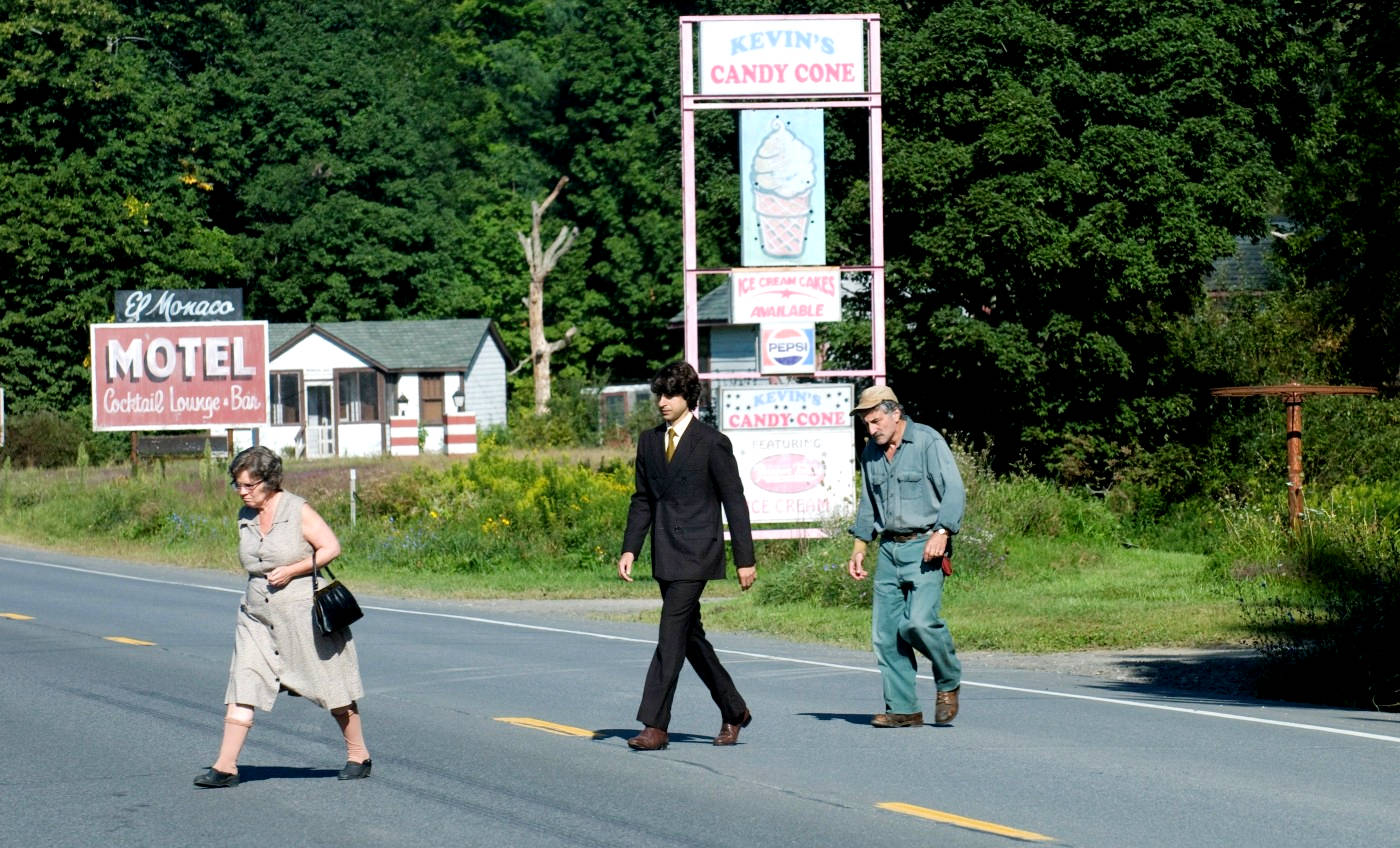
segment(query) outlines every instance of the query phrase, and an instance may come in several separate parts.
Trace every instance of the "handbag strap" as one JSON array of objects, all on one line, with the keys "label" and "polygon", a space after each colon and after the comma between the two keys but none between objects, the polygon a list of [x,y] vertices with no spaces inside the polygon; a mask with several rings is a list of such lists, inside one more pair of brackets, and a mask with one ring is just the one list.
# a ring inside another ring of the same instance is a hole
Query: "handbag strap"
[{"label": "handbag strap", "polygon": [[[311,554],[312,566],[311,576],[312,580],[313,595],[317,592],[317,572],[318,568],[316,564],[316,551],[314,547]],[[326,570],[328,577],[332,580],[336,579],[334,574],[331,570],[328,565],[323,565],[319,568]]]}]

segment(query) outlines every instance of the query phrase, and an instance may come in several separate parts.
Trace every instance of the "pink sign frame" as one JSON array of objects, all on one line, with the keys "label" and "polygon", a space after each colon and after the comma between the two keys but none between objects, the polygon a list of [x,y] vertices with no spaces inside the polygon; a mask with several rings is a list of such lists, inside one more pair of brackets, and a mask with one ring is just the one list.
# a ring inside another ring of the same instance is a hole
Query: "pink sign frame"
[{"label": "pink sign frame", "polygon": [[[870,233],[870,265],[838,265],[840,271],[869,272],[871,281],[872,359],[869,369],[821,370],[812,373],[815,378],[871,377],[879,385],[886,379],[884,283],[882,104],[880,64],[880,18],[878,14],[837,15],[687,16],[680,17],[680,66],[682,137],[682,195],[684,299],[684,359],[699,370],[698,279],[701,275],[729,275],[734,268],[698,268],[695,165],[695,112],[702,110],[744,110],[776,103],[787,109],[863,108],[868,110]],[[866,59],[865,89],[862,93],[840,92],[833,93],[700,95],[696,93],[695,26],[710,22],[799,23],[823,20],[860,21],[865,23]],[[761,378],[761,372],[725,372],[699,372],[704,380]]]}]

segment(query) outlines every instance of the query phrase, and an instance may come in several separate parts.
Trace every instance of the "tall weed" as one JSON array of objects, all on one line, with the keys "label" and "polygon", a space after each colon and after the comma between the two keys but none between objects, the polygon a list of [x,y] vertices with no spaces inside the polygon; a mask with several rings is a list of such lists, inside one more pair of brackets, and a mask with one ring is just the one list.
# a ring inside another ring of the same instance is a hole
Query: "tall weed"
[{"label": "tall weed", "polygon": [[[983,455],[971,454],[955,443],[953,448],[967,492],[967,507],[960,532],[953,539],[954,571],[962,579],[976,579],[979,575],[999,572],[1007,567],[1011,540],[1029,536],[1075,541],[1095,548],[1121,538],[1121,522],[1100,499],[1074,494],[1047,482],[1024,476],[996,477]],[[756,599],[761,603],[810,603],[827,607],[868,607],[871,602],[871,580],[854,581],[845,570],[853,544],[847,531],[851,521],[833,519],[826,528],[831,538],[810,548],[803,556],[796,557],[774,576],[760,583]],[[874,564],[875,546],[867,553],[867,571]]]},{"label": "tall weed", "polygon": [[[1230,562],[1233,575],[1254,580],[1252,595],[1242,598],[1246,620],[1255,634],[1255,645],[1270,662],[1261,684],[1261,694],[1298,700],[1313,700],[1393,711],[1400,708],[1400,656],[1394,651],[1400,632],[1400,484],[1373,484],[1359,487],[1337,487],[1319,509],[1310,509],[1298,535],[1279,533],[1266,561]],[[1255,534],[1255,541],[1237,546],[1236,553],[1249,549],[1268,550],[1266,541]]]},{"label": "tall weed", "polygon": [[521,567],[552,568],[595,568],[614,560],[621,537],[633,484],[631,467],[619,462],[606,462],[597,467],[511,453],[488,443],[474,460],[433,468],[422,467],[392,479],[361,497],[366,512],[375,522],[378,536],[369,553],[380,564],[407,568],[470,572]]}]

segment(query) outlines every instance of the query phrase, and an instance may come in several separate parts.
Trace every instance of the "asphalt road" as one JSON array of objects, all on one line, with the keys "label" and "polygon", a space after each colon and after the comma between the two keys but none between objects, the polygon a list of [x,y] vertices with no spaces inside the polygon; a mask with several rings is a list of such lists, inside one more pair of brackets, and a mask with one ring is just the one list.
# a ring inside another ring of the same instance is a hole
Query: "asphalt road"
[{"label": "asphalt road", "polygon": [[654,637],[651,625],[519,613],[479,606],[360,597],[368,616],[354,628],[368,694],[361,704],[375,771],[369,781],[336,781],[345,754],[331,716],[296,698],[283,698],[272,713],[260,713],[241,762],[242,786],[226,790],[194,790],[190,782],[215,756],[240,578],[237,574],[135,565],[0,547],[0,844],[22,846],[478,846],[996,846],[1018,841],[1107,848],[1167,846],[1383,846],[1400,842],[1396,765],[1400,750],[1400,716],[1273,702],[1202,698],[1145,687],[1044,672],[967,667],[961,714],[953,727],[876,730],[867,725],[881,699],[870,655],[731,634],[712,637],[756,715],[734,749],[711,746],[720,718],[692,673],[681,678],[669,750],[640,754],[625,747]]}]

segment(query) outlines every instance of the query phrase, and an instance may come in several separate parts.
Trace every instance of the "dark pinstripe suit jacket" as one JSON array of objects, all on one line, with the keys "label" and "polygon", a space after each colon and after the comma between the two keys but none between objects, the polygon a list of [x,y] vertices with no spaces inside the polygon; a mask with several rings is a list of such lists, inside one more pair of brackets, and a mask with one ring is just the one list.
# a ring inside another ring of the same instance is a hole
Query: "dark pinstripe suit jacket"
[{"label": "dark pinstripe suit jacket", "polygon": [[721,505],[729,524],[734,562],[741,567],[755,564],[749,512],[730,439],[714,428],[694,418],[685,431],[669,464],[665,457],[666,424],[641,433],[635,464],[635,488],[628,514],[623,550],[639,554],[649,528],[651,532],[653,577],[660,580],[712,580],[726,577]]}]

